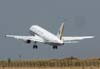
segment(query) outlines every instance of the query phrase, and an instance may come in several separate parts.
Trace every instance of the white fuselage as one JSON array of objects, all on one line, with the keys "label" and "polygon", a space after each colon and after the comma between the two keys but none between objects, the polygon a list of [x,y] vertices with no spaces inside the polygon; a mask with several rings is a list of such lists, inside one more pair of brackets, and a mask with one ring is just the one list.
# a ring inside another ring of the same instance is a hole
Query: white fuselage
[{"label": "white fuselage", "polygon": [[34,42],[33,48],[38,48],[37,43],[37,42],[47,44],[53,47],[53,49],[57,49],[57,47],[65,44],[66,43],[78,43],[80,39],[81,40],[87,39],[91,38],[94,38],[94,36],[64,36],[63,32],[64,34],[64,23],[62,23],[57,34],[58,35],[55,35],[41,27],[37,25],[32,25],[29,30],[30,30],[31,34],[32,35],[27,36],[13,35],[5,35],[5,37],[9,37],[14,38],[18,40],[22,40],[29,44],[29,43]]},{"label": "white fuselage", "polygon": [[41,27],[37,25],[34,25],[30,27],[30,31],[34,33],[39,36],[45,40],[45,43],[52,45],[62,45],[63,43],[63,41],[61,40],[55,35],[49,32]]}]

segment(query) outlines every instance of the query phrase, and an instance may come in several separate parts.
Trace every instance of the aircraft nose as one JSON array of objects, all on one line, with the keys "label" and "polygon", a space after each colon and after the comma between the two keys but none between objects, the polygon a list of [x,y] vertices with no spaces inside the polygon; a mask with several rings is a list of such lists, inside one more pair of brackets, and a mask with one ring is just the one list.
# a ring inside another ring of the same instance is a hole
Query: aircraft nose
[{"label": "aircraft nose", "polygon": [[28,29],[31,30],[33,29],[33,26],[32,26]]}]

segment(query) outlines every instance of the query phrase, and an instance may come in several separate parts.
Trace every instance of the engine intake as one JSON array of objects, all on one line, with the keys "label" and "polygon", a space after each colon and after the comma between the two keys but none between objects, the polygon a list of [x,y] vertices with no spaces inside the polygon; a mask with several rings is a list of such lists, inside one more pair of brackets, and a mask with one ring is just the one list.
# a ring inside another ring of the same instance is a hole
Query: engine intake
[{"label": "engine intake", "polygon": [[31,40],[26,40],[26,43],[29,43],[27,44],[31,43]]}]

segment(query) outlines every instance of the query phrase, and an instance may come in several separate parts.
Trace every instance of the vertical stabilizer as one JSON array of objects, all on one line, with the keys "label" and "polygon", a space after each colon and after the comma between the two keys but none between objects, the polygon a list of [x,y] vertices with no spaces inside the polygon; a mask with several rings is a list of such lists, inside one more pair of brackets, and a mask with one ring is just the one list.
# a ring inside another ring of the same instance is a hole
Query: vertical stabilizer
[{"label": "vertical stabilizer", "polygon": [[57,35],[60,40],[62,40],[62,38],[64,31],[64,23],[62,23],[58,32]]}]

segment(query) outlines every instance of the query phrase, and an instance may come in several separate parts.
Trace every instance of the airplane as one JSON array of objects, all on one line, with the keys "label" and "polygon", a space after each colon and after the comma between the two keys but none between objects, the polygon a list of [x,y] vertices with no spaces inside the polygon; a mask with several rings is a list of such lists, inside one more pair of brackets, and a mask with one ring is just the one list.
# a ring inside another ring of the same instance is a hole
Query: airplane
[{"label": "airplane", "polygon": [[52,33],[43,28],[38,25],[32,25],[29,29],[31,35],[29,36],[25,36],[11,35],[5,35],[5,37],[9,37],[14,38],[20,40],[22,40],[29,44],[32,42],[34,42],[33,48],[36,49],[38,48],[37,43],[37,42],[50,45],[50,47],[51,45],[53,49],[58,49],[58,46],[61,46],[65,44],[66,43],[78,43],[80,39],[81,40],[87,39],[91,38],[94,38],[94,36],[63,36],[64,30],[64,23],[62,23],[58,32],[57,35],[55,35]]}]

